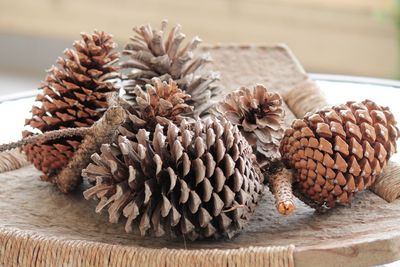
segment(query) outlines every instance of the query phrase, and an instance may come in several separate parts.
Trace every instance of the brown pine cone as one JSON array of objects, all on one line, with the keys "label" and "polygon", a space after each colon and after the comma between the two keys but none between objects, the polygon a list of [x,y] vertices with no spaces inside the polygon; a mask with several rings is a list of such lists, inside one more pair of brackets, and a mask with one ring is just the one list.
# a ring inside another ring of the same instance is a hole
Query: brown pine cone
[{"label": "brown pine cone", "polygon": [[146,84],[146,90],[142,90],[139,86],[135,86],[135,100],[123,103],[124,107],[128,114],[128,119],[123,128],[121,128],[121,134],[131,137],[143,128],[150,132],[154,131],[157,124],[164,126],[167,126],[170,122],[179,124],[182,119],[193,120],[184,115],[193,112],[193,107],[187,104],[190,100],[190,95],[179,89],[176,83],[170,78],[169,83],[163,82],[159,78],[154,78],[151,84]]},{"label": "brown pine cone", "polygon": [[284,112],[282,105],[282,99],[278,93],[270,92],[262,85],[257,85],[251,90],[244,87],[227,95],[224,100],[220,101],[216,106],[216,111],[228,119],[233,124],[238,126],[242,133],[253,148],[256,153],[257,161],[262,169],[267,169],[271,163],[280,159],[279,146],[284,130],[284,124],[283,120]]},{"label": "brown pine cone", "polygon": [[308,203],[316,207],[329,208],[334,207],[336,203],[343,204],[350,203],[355,193],[368,188],[386,165],[391,155],[396,152],[396,141],[400,135],[393,115],[387,107],[382,107],[367,99],[360,103],[350,102],[345,104],[323,109],[313,114],[308,114],[301,120],[295,120],[291,128],[286,130],[281,146],[281,152],[283,157],[291,167],[295,169],[295,188]]},{"label": "brown pine cone", "polygon": [[152,29],[151,25],[144,25],[134,28],[135,36],[130,38],[132,41],[126,45],[123,54],[129,57],[120,66],[128,71],[124,80],[124,87],[129,100],[129,96],[135,97],[135,89],[136,85],[143,86],[150,83],[151,79],[157,77],[163,81],[174,80],[182,90],[191,95],[191,100],[187,103],[194,106],[193,116],[197,116],[207,111],[214,103],[212,99],[220,94],[220,88],[215,83],[219,78],[219,74],[215,72],[207,72],[202,70],[206,64],[211,61],[209,54],[196,55],[195,51],[197,46],[201,41],[198,37],[193,38],[188,44],[180,48],[185,36],[181,31],[181,26],[177,25],[166,35],[167,21],[163,21],[161,25],[161,30]]},{"label": "brown pine cone", "polygon": [[96,154],[92,156],[93,162],[82,173],[92,181],[96,181],[96,185],[85,191],[84,196],[88,199],[94,197],[100,200],[96,212],[107,209],[111,222],[117,222],[122,215],[127,218],[125,229],[130,232],[138,228],[142,236],[148,234],[159,236],[183,236],[193,239],[225,236],[230,237],[241,228],[253,212],[263,191],[261,174],[252,160],[251,148],[238,129],[226,121],[209,120],[205,122],[199,121],[194,125],[182,122],[180,128],[171,122],[167,128],[157,125],[151,140],[148,132],[141,128],[134,139],[121,135],[114,145],[103,144],[100,155]]},{"label": "brown pine cone", "polygon": [[[119,54],[112,51],[116,46],[109,34],[100,31],[96,31],[91,35],[82,32],[82,40],[74,42],[74,49],[64,50],[65,58],[58,58],[57,62],[59,66],[54,66],[50,69],[45,81],[40,88],[42,90],[36,97],[37,104],[32,107],[32,118],[26,120],[26,125],[31,128],[23,132],[24,137],[59,129],[90,126],[99,119],[107,108],[107,93],[119,90],[109,79],[118,77],[117,68],[113,65],[119,58]],[[53,178],[65,167],[81,143],[82,137],[72,137],[53,141],[31,144],[24,146],[28,159],[35,167],[43,172],[42,179],[53,183]]]}]

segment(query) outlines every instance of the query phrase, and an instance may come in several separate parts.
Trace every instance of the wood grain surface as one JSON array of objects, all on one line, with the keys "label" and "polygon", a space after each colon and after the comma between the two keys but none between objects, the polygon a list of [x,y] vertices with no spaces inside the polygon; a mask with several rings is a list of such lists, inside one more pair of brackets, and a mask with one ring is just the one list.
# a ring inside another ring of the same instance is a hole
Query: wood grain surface
[{"label": "wood grain surface", "polygon": [[84,200],[80,190],[71,195],[61,194],[55,187],[39,181],[39,172],[32,167],[26,167],[10,173],[1,174],[2,186],[0,190],[0,230],[9,228],[32,232],[42,236],[54,236],[59,239],[92,241],[104,243],[148,248],[225,249],[239,248],[251,246],[284,246],[293,244],[297,247],[294,254],[296,266],[324,265],[325,266],[363,266],[367,264],[377,264],[391,261],[399,258],[400,234],[399,216],[400,212],[400,201],[388,203],[371,192],[367,191],[357,196],[351,207],[341,207],[325,214],[318,214],[300,202],[296,201],[297,209],[295,215],[288,217],[283,217],[276,213],[273,197],[268,190],[250,223],[242,233],[232,240],[189,242],[182,240],[171,240],[155,238],[143,238],[136,234],[125,234],[123,223],[116,225],[109,223],[106,214],[99,215],[94,213],[96,203]]},{"label": "wood grain surface", "polygon": [[[67,195],[60,193],[53,185],[39,181],[40,173],[31,166],[14,171],[0,174],[0,235],[14,231],[22,233],[32,233],[37,236],[48,237],[66,241],[75,240],[100,248],[105,244],[113,244],[115,248],[154,248],[185,249],[189,251],[195,251],[199,249],[220,249],[221,253],[227,249],[236,249],[252,247],[285,246],[295,245],[294,258],[295,266],[361,266],[379,264],[400,259],[400,200],[389,203],[368,191],[358,194],[351,207],[340,207],[324,214],[319,214],[296,199],[297,211],[293,216],[283,217],[276,212],[273,197],[267,189],[262,201],[251,221],[240,235],[231,240],[190,242],[182,239],[174,240],[155,238],[143,238],[135,234],[125,234],[123,222],[117,225],[108,223],[106,214],[99,215],[94,213],[96,202],[85,201],[81,195],[85,185],[73,194]],[[257,83],[262,83],[282,93],[289,92],[294,86],[309,78],[285,46],[271,47],[232,47],[207,47],[203,49],[209,51],[216,62],[212,67],[221,71],[221,82],[229,91],[243,85],[248,86]],[[294,115],[287,109],[288,122],[292,120]],[[0,259],[7,256],[0,248]],[[22,255],[29,252],[21,249],[17,252]],[[264,265],[262,261],[254,265]]]}]

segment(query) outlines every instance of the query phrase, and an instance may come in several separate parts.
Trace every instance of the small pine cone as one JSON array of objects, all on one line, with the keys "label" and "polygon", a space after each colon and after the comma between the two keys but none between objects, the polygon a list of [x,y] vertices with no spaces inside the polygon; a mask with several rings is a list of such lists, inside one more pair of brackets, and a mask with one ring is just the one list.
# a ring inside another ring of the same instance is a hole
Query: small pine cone
[{"label": "small pine cone", "polygon": [[135,86],[135,101],[130,101],[125,103],[124,107],[128,115],[128,120],[120,129],[121,134],[132,138],[140,129],[144,128],[151,133],[154,132],[156,125],[166,126],[170,123],[180,124],[183,119],[194,121],[194,120],[184,115],[193,112],[193,107],[186,104],[190,101],[190,96],[180,89],[174,81],[170,78],[169,83],[163,82],[157,78],[153,78],[151,84],[146,84],[146,90],[142,90],[139,86]]},{"label": "small pine cone", "polygon": [[254,163],[250,147],[237,128],[226,121],[222,122],[209,120],[205,122],[199,121],[195,124],[188,124],[183,121],[179,127],[171,123],[167,128],[157,125],[152,140],[144,129],[139,130],[134,142],[125,136],[119,136],[117,143],[111,146],[106,144],[102,146],[100,155],[94,154],[92,158],[94,162],[83,171],[83,175],[97,183],[83,193],[86,199],[94,197],[100,200],[95,211],[99,212],[104,209],[108,209],[110,221],[116,223],[122,214],[127,219],[125,230],[130,232],[138,228],[142,236],[149,234],[157,236],[186,236],[192,240],[212,237],[216,238],[223,236],[232,237],[250,217],[256,206],[263,189],[260,172]]},{"label": "small pine cone", "polygon": [[132,41],[126,45],[123,54],[130,58],[121,64],[122,68],[128,70],[124,81],[124,88],[128,97],[135,97],[135,87],[138,85],[142,87],[150,82],[152,78],[157,77],[163,81],[167,81],[172,78],[182,90],[191,95],[191,99],[189,103],[195,107],[193,116],[197,116],[207,111],[213,104],[212,99],[220,94],[220,88],[215,83],[219,78],[219,74],[215,72],[206,72],[202,70],[206,64],[211,61],[209,54],[197,55],[195,53],[196,48],[201,41],[198,37],[193,38],[187,45],[180,49],[185,36],[181,31],[181,26],[177,25],[165,36],[167,25],[167,21],[163,21],[161,25],[161,30],[152,29],[150,25],[144,25],[134,28],[135,36],[130,38]]},{"label": "small pine cone", "polygon": [[[50,69],[45,81],[39,89],[43,90],[36,97],[37,104],[32,107],[32,117],[26,120],[26,125],[31,128],[23,132],[23,136],[27,137],[39,133],[66,128],[85,127],[90,126],[99,119],[107,108],[107,94],[118,90],[115,84],[108,80],[118,77],[117,68],[113,65],[119,58],[119,54],[112,51],[116,46],[109,34],[100,31],[96,31],[91,35],[85,33],[81,34],[83,40],[74,42],[74,49],[64,50],[65,58],[58,58],[57,62],[59,66],[54,66]],[[53,183],[53,178],[65,167],[81,143],[82,137],[72,137],[53,141],[31,144],[24,146],[28,159],[35,167],[43,172],[42,179]]]},{"label": "small pine cone", "polygon": [[257,161],[262,169],[267,169],[271,163],[280,159],[280,155],[279,150],[280,142],[284,132],[284,124],[283,120],[284,112],[282,105],[282,99],[278,93],[270,92],[262,85],[257,85],[252,90],[243,87],[227,95],[225,99],[219,102],[216,106],[216,111],[228,119],[232,124],[237,125],[243,134],[256,152]]},{"label": "small pine cone", "polygon": [[361,103],[349,102],[345,104],[323,109],[313,114],[308,114],[301,120],[295,120],[290,128],[286,130],[281,146],[281,152],[284,159],[288,162],[289,166],[296,170],[295,181],[295,188],[303,199],[313,206],[320,208],[333,208],[337,203],[342,204],[350,203],[354,194],[368,188],[386,165],[391,155],[396,152],[396,141],[400,135],[393,115],[388,108],[379,106],[372,101],[366,100]]}]

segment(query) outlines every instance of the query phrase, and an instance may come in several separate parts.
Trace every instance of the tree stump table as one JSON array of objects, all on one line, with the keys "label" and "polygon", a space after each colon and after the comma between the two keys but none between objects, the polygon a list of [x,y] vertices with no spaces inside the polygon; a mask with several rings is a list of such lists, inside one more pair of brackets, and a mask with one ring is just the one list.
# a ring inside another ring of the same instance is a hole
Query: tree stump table
[{"label": "tree stump table", "polygon": [[[109,224],[106,214],[99,215],[94,213],[95,202],[84,200],[82,194],[85,184],[75,193],[68,195],[62,194],[53,185],[39,181],[40,173],[30,165],[18,169],[0,174],[0,266],[235,266],[363,266],[385,263],[400,259],[400,201],[396,200],[390,203],[368,190],[357,195],[351,207],[339,207],[322,215],[297,200],[297,210],[293,216],[283,217],[276,212],[272,194],[266,189],[264,197],[251,221],[241,233],[231,240],[209,240],[193,242],[184,239],[174,240],[147,237],[147,238],[125,233],[123,224]],[[282,94],[286,102],[286,120],[288,124],[297,116],[302,116],[305,112],[324,105],[326,101],[290,51],[284,46],[252,46],[222,45],[220,46],[203,46],[203,50],[209,51],[214,60],[212,68],[221,72],[221,83],[227,91],[235,90],[240,86],[251,86],[259,82]],[[390,176],[399,176],[394,162],[385,172]]]}]

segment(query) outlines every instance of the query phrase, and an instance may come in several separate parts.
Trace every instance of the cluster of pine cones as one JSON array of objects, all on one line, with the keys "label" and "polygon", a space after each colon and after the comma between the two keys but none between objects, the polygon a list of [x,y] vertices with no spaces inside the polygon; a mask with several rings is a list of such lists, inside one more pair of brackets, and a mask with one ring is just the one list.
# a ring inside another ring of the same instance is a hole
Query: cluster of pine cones
[{"label": "cluster of pine cones", "polygon": [[[396,143],[399,133],[393,116],[387,108],[383,108],[370,101],[351,103],[321,110],[293,123],[292,127],[285,129],[283,122],[284,113],[281,96],[260,85],[250,88],[242,88],[222,98],[222,87],[218,84],[219,74],[204,68],[211,60],[208,54],[199,54],[196,48],[201,40],[196,37],[183,46],[185,37],[179,25],[167,32],[167,23],[163,21],[159,30],[147,25],[134,28],[134,35],[121,54],[114,51],[116,45],[109,34],[99,31],[89,34],[82,34],[82,40],[74,43],[74,48],[65,50],[65,57],[57,59],[58,66],[51,67],[32,108],[32,117],[26,121],[27,130],[22,134],[26,137],[54,130],[93,126],[110,106],[117,105],[124,107],[126,118],[111,143],[101,144],[101,149],[91,156],[92,162],[81,173],[92,184],[84,193],[85,198],[98,200],[96,212],[107,210],[111,223],[124,219],[126,232],[137,231],[142,235],[167,236],[183,236],[193,239],[231,237],[249,220],[262,196],[265,183],[274,184],[267,175],[277,170],[282,159],[295,171],[294,188],[314,205],[332,207],[337,203],[349,203],[353,195],[371,185],[396,149]],[[84,137],[77,136],[25,145],[24,150],[29,160],[43,173],[42,179],[51,182],[77,153]],[[115,94],[121,95],[115,102]]]}]

